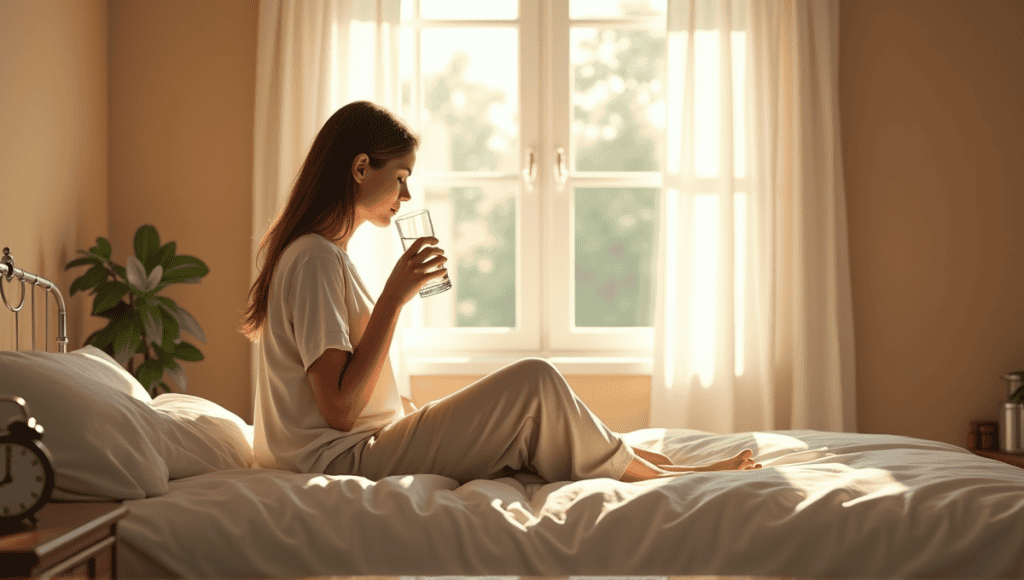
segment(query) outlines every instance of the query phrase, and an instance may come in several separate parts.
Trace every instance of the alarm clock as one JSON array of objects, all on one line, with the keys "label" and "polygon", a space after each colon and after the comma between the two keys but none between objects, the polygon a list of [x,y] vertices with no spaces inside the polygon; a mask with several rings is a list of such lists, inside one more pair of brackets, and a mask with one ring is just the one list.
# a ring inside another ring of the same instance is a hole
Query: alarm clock
[{"label": "alarm clock", "polygon": [[50,498],[55,482],[52,456],[41,440],[44,429],[30,414],[25,400],[20,397],[0,395],[0,402],[11,402],[19,407],[23,419],[15,418],[6,426],[6,434],[0,432],[0,485],[0,530],[7,531],[24,527],[26,523],[31,526],[35,525],[34,515]]}]

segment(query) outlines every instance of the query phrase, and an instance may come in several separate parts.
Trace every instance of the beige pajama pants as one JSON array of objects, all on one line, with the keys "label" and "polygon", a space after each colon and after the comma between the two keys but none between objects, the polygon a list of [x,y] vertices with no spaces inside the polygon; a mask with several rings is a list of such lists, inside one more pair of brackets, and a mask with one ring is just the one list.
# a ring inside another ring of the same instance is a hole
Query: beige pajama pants
[{"label": "beige pajama pants", "polygon": [[634,452],[617,434],[606,427],[573,392],[561,374],[547,361],[537,358],[525,358],[509,365],[444,398],[432,402],[373,434],[332,461],[326,469],[327,473],[358,475],[374,480],[394,475],[429,473],[444,475],[463,483],[476,479],[493,479],[520,471],[533,472],[549,482],[608,477],[619,480],[635,456]]}]

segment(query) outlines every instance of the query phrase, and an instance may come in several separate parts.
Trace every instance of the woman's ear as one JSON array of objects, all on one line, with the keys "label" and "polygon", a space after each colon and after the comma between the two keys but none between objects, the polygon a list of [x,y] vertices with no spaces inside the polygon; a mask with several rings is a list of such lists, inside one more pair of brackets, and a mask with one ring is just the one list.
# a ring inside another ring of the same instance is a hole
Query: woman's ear
[{"label": "woman's ear", "polygon": [[366,175],[367,169],[369,165],[369,159],[368,155],[364,153],[359,153],[353,161],[351,169],[353,177],[357,183],[361,184]]}]

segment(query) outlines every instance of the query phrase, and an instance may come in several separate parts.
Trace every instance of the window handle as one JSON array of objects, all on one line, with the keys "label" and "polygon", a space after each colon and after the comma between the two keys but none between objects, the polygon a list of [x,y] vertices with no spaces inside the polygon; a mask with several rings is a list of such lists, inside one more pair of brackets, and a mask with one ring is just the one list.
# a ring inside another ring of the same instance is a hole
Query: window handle
[{"label": "window handle", "polygon": [[526,165],[522,171],[522,175],[529,190],[533,189],[536,181],[537,169],[536,153],[533,147],[529,147],[527,150],[527,158]]},{"label": "window handle", "polygon": [[556,161],[554,169],[555,177],[560,186],[564,186],[568,178],[568,174],[566,154],[564,148],[558,147],[556,150]]}]

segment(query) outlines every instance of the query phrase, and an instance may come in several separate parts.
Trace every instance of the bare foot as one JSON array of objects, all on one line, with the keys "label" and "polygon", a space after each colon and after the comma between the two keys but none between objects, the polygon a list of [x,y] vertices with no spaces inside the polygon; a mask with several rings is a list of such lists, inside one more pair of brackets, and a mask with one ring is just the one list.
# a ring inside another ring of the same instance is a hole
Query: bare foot
[{"label": "bare foot", "polygon": [[656,459],[657,453],[640,450],[637,454],[642,460],[633,459],[620,481],[631,482],[680,476],[692,472],[701,472],[735,470],[761,469],[763,465],[754,462],[751,458],[752,454],[751,450],[745,450],[731,458],[708,465],[699,467],[677,466],[670,464],[655,465],[652,469],[653,464],[646,461],[647,454]]},{"label": "bare foot", "polygon": [[748,449],[742,451],[734,457],[704,466],[692,467],[668,465],[658,465],[659,468],[671,472],[691,472],[695,471],[704,472],[756,469],[762,468],[761,464],[755,462],[752,458],[752,451]]}]

